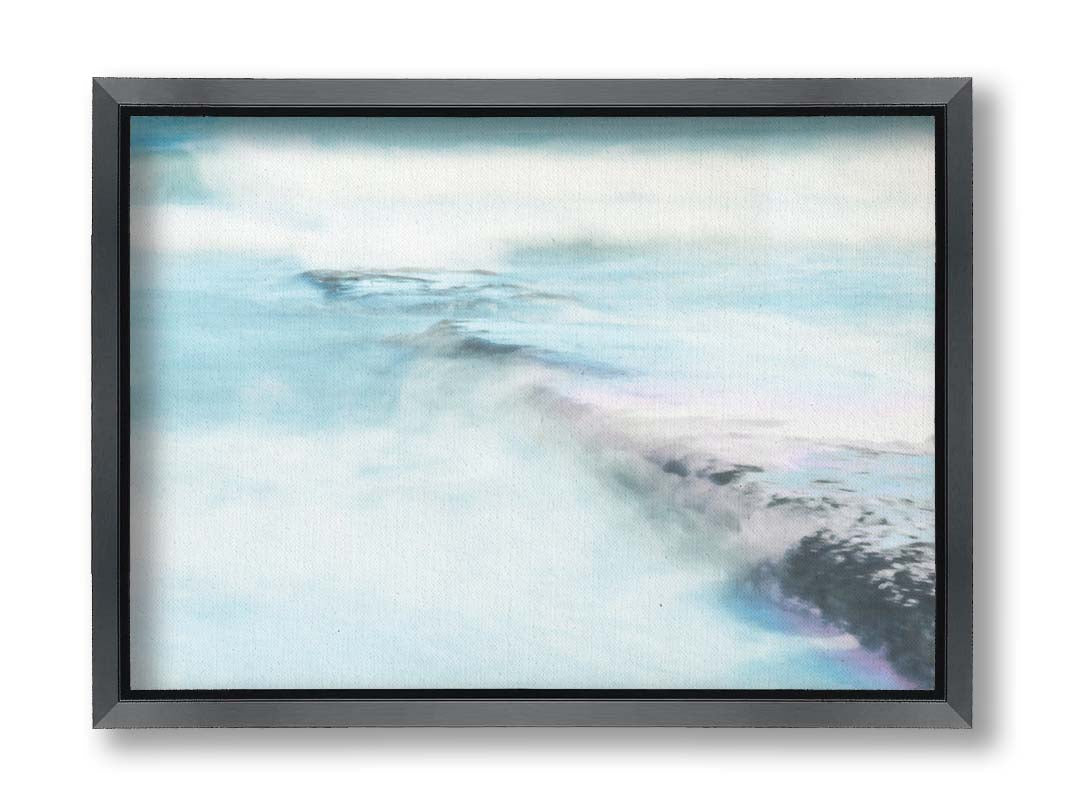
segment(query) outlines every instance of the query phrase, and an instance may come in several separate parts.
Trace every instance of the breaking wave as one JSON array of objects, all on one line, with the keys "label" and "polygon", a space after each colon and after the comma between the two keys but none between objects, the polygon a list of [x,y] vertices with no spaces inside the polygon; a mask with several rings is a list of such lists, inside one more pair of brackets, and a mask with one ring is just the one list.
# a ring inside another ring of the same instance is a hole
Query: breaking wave
[{"label": "breaking wave", "polygon": [[[932,457],[923,445],[875,443],[862,427],[847,435],[811,435],[780,415],[739,416],[714,383],[717,372],[733,375],[751,323],[695,341],[693,331],[633,310],[628,294],[649,290],[640,271],[623,288],[585,276],[586,290],[540,261],[527,271],[294,271],[280,263],[249,284],[247,270],[218,271],[192,290],[186,280],[145,285],[135,307],[134,395],[131,569],[133,686],[170,688],[273,687],[461,688],[466,687],[887,689],[932,686],[934,598]],[[138,382],[150,363],[155,382]],[[695,368],[698,392],[684,379]],[[256,657],[272,641],[270,659]]]},{"label": "breaking wave", "polygon": [[[677,439],[655,440],[642,430],[627,428],[627,415],[568,398],[552,385],[553,375],[546,373],[529,378],[520,399],[566,423],[576,438],[593,451],[624,453],[636,458],[611,460],[612,477],[629,492],[678,514],[701,535],[707,536],[716,553],[728,548],[740,561],[735,578],[739,593],[753,595],[813,624],[854,635],[862,647],[886,659],[903,678],[922,688],[933,686],[935,598],[934,507],[891,492],[871,494],[872,477],[897,472],[920,479],[929,472],[929,456],[815,442],[746,435],[730,449],[773,454],[767,465],[744,463],[715,453],[675,449]],[[528,360],[550,368],[576,369],[566,358],[519,345],[500,343],[469,333],[460,322],[446,319],[405,340],[425,354],[455,358],[494,359],[504,365]],[[653,465],[657,472],[633,466],[641,462]],[[797,468],[810,479],[797,481]]]}]

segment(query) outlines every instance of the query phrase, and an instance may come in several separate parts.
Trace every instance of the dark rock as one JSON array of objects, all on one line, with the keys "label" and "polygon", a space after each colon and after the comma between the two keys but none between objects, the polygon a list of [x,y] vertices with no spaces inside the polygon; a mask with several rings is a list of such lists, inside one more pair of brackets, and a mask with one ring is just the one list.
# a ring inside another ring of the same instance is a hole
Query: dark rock
[{"label": "dark rock", "polygon": [[685,464],[679,460],[671,459],[662,465],[662,470],[667,473],[683,477],[687,477],[689,474],[689,470]]},{"label": "dark rock", "polygon": [[823,620],[854,635],[865,648],[882,653],[900,674],[925,687],[932,687],[934,679],[935,574],[932,545],[916,542],[890,549],[879,549],[861,536],[844,536],[822,529],[802,539],[773,568],[782,596],[796,599],[816,609]]}]

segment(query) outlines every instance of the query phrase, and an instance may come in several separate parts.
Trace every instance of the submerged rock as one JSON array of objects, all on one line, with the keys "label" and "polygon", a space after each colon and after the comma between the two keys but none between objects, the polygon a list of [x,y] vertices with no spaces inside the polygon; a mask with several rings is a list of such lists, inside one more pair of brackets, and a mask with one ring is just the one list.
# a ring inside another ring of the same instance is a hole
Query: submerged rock
[{"label": "submerged rock", "polygon": [[676,459],[672,459],[663,464],[662,469],[665,473],[676,475],[680,477],[688,477],[689,473],[689,468],[681,461]]},{"label": "submerged rock", "polygon": [[928,543],[913,542],[884,550],[864,534],[841,535],[823,528],[802,539],[777,563],[764,563],[753,572],[752,580],[765,588],[772,587],[782,598],[805,605],[822,620],[854,635],[863,647],[874,652],[881,652],[899,673],[922,687],[932,687],[934,683],[935,649],[935,579],[933,546]]}]

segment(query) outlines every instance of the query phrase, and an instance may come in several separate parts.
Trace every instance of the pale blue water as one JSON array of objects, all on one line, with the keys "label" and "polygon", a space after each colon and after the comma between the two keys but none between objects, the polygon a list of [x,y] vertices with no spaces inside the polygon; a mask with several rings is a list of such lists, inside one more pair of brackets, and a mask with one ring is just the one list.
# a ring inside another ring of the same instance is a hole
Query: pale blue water
[{"label": "pale blue water", "polygon": [[[684,153],[739,149],[788,163],[833,143],[924,139],[927,130],[915,121],[848,120],[840,131],[819,120],[511,120],[480,133],[475,121],[363,121],[179,120],[134,119],[134,205],[177,220],[191,208],[224,215],[256,207],[259,225],[283,213],[299,233],[261,233],[241,253],[203,243],[198,225],[178,226],[184,245],[151,248],[151,236],[136,239],[131,275],[132,563],[132,665],[136,688],[463,688],[899,688],[925,684],[921,643],[863,629],[865,616],[820,618],[812,597],[788,597],[752,576],[776,564],[784,587],[802,584],[813,564],[790,549],[819,530],[848,539],[854,551],[896,554],[900,546],[932,546],[933,245],[923,242],[754,242],[750,235],[705,240],[560,238],[497,243],[466,264],[464,249],[416,252],[417,263],[381,263],[319,249],[332,221],[252,183],[231,180],[237,169],[213,162],[234,141],[303,160],[406,156],[412,161],[478,144],[569,158],[604,146]],[[431,238],[465,215],[476,228],[481,217],[443,189],[410,212]],[[394,217],[398,207],[361,199],[344,222]],[[523,196],[534,216],[586,201]]]}]

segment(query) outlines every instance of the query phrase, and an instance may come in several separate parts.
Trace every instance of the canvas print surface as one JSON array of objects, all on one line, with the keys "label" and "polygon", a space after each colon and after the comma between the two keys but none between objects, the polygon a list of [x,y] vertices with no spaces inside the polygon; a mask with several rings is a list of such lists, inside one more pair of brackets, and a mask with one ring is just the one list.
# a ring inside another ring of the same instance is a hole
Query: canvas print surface
[{"label": "canvas print surface", "polygon": [[932,117],[135,117],[131,118],[130,191],[130,672],[133,689],[927,689],[934,684],[935,167]]}]

